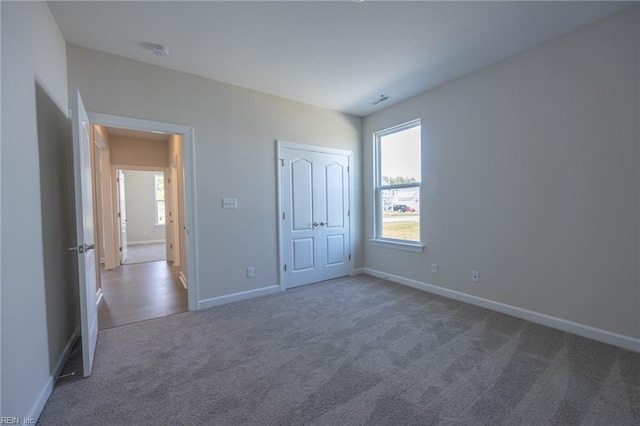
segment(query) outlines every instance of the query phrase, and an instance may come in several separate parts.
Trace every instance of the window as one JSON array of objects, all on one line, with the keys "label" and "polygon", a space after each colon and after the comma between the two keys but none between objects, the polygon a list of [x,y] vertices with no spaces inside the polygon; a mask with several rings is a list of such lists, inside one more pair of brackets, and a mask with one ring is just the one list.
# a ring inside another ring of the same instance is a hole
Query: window
[{"label": "window", "polygon": [[164,187],[164,173],[154,173],[155,197],[156,222],[156,226],[165,225],[165,210]]},{"label": "window", "polygon": [[420,204],[421,172],[421,130],[420,119],[379,132],[375,134],[375,148],[376,172],[375,189],[376,215],[375,241],[394,243],[398,245],[421,247],[420,227],[421,223]]}]

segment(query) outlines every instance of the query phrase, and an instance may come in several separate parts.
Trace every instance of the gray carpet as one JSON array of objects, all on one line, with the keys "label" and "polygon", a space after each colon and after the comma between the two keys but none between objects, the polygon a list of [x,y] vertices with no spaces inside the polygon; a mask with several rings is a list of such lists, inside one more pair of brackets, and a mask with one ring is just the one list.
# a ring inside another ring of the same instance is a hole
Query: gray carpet
[{"label": "gray carpet", "polygon": [[[40,418],[41,425],[432,425],[640,425],[640,355],[463,303],[362,275],[318,284],[194,313],[184,313],[100,332],[93,374],[89,379],[60,378]],[[66,372],[79,368],[77,352],[67,365]]]}]

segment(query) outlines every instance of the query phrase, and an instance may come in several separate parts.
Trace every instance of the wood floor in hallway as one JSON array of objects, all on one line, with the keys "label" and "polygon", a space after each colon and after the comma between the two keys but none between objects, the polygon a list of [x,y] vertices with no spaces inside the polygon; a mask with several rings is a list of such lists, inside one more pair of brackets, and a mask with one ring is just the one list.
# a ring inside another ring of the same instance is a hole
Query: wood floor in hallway
[{"label": "wood floor in hallway", "polygon": [[179,279],[179,267],[174,267],[166,261],[160,261],[127,265],[111,270],[102,270],[101,275],[103,298],[98,309],[100,330],[145,320],[187,311],[187,292]]}]

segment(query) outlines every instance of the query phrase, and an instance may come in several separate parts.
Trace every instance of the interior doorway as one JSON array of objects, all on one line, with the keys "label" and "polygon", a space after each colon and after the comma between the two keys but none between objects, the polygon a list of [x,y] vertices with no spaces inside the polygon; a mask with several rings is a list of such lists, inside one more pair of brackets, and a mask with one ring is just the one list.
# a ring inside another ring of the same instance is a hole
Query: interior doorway
[{"label": "interior doorway", "polygon": [[151,132],[113,126],[93,125],[93,138],[96,146],[94,164],[97,235],[97,246],[100,263],[100,282],[97,291],[100,296],[98,303],[99,328],[104,329],[181,312],[188,311],[187,251],[183,141],[182,135],[160,132]]},{"label": "interior doorway", "polygon": [[173,231],[167,224],[167,207],[165,191],[165,170],[156,170],[116,169],[118,197],[118,223],[120,227],[120,264],[135,264],[167,260],[167,250],[172,250],[167,245],[168,234]]}]

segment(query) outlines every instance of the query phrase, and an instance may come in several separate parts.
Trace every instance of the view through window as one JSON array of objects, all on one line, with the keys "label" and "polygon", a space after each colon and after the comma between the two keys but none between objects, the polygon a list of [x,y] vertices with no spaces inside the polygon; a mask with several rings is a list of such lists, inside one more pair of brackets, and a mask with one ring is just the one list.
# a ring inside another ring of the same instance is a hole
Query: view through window
[{"label": "view through window", "polygon": [[413,121],[376,134],[377,174],[376,196],[377,208],[376,238],[405,241],[415,243],[420,243],[420,196],[421,174],[421,130],[420,121]]}]

